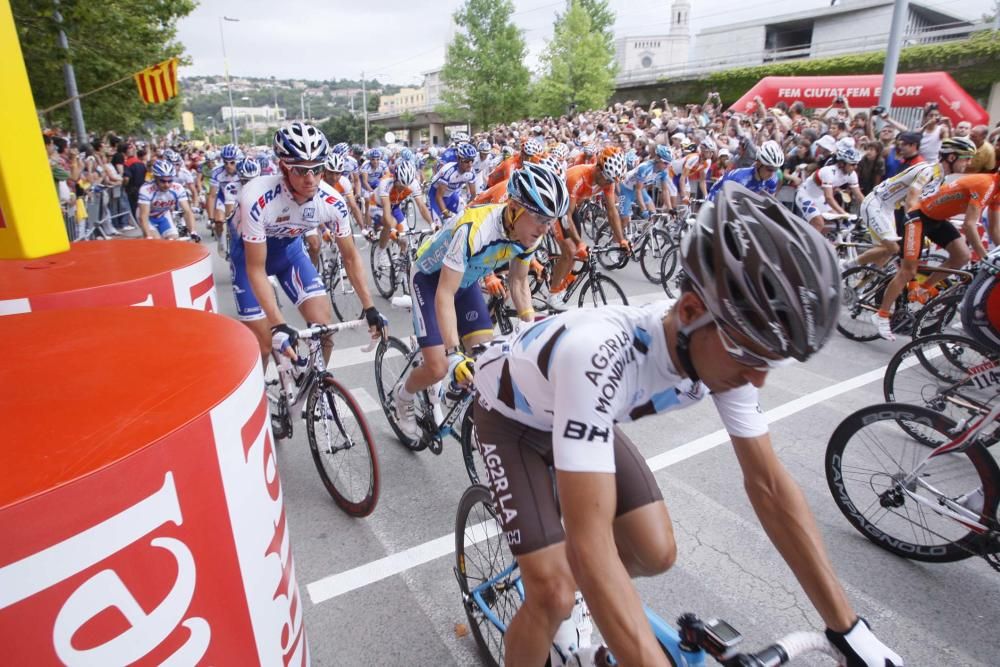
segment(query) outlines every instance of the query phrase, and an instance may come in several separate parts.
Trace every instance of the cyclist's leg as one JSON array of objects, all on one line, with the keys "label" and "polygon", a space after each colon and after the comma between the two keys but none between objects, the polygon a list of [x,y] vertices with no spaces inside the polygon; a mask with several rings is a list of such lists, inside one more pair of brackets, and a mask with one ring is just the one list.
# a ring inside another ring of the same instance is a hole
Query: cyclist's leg
[{"label": "cyclist's leg", "polygon": [[242,239],[237,235],[233,235],[231,243],[230,266],[234,299],[236,301],[237,317],[256,337],[260,348],[263,366],[265,369],[270,358],[271,346],[271,334],[266,316],[255,296],[246,271],[244,246]]},{"label": "cyclist's leg", "polygon": [[485,343],[492,339],[494,330],[489,311],[479,282],[457,291],[455,299],[455,305],[458,329],[462,345],[467,352],[477,345]]},{"label": "cyclist's leg", "polygon": [[[925,233],[930,240],[946,250],[948,257],[943,266],[954,269],[960,269],[971,260],[971,252],[964,236],[947,220],[928,229]],[[924,281],[923,286],[933,286],[946,277],[945,273],[935,272]]]},{"label": "cyclist's leg", "polygon": [[304,235],[304,242],[306,246],[311,263],[315,268],[319,269],[320,265],[320,254],[321,238],[318,229],[313,229],[308,231]]},{"label": "cyclist's leg", "polygon": [[442,338],[438,326],[435,302],[435,296],[439,274],[426,274],[415,270],[412,275],[412,313],[414,330],[423,358],[422,363],[411,370],[399,394],[405,400],[412,400],[413,395],[443,379],[447,373],[448,366]]},{"label": "cyclist's leg", "polygon": [[407,244],[405,233],[408,230],[405,213],[398,204],[391,207],[391,213],[395,221],[395,230],[397,234],[396,242],[401,252],[406,252]]},{"label": "cyclist's leg", "polygon": [[[478,400],[474,406],[478,441],[489,475],[489,482],[498,518],[518,563],[525,594],[524,601],[511,621],[504,637],[506,663],[512,665],[540,665],[544,663],[558,627],[571,613],[576,588],[566,554],[563,531],[555,498],[551,471],[551,435],[520,424],[484,407]],[[549,452],[544,457],[539,451]]]},{"label": "cyclist's leg", "polygon": [[572,222],[566,216],[554,222],[553,231],[560,247],[560,254],[557,258],[550,277],[550,293],[553,289],[557,292],[565,288],[562,284],[570,274],[574,261],[577,245],[573,238],[572,226],[578,225],[578,212],[574,211]]},{"label": "cyclist's leg", "polygon": [[[322,279],[308,257],[303,242],[294,241],[285,246],[283,267],[274,273],[289,299],[297,306],[305,321],[311,324],[328,324],[332,322],[332,307],[326,294]],[[324,336],[322,342],[324,361],[329,362],[333,346],[332,338]]]},{"label": "cyclist's leg", "polygon": [[896,232],[894,215],[892,209],[884,206],[870,195],[863,202],[861,208],[861,222],[866,226],[875,245],[862,253],[856,259],[855,264],[861,266],[872,264],[883,267],[888,260],[899,252],[898,237]]}]

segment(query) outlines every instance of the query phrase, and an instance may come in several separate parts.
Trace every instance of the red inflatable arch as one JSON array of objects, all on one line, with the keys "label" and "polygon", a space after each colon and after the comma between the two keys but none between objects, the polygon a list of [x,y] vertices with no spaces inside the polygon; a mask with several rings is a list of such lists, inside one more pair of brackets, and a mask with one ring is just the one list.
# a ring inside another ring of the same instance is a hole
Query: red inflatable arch
[{"label": "red inflatable arch", "polygon": [[[754,107],[754,98],[759,95],[767,107],[772,107],[781,100],[789,104],[801,100],[810,108],[823,108],[829,106],[839,96],[846,96],[851,107],[857,110],[872,107],[878,104],[883,76],[873,75],[765,77],[739,99],[730,107],[731,111],[750,113]],[[990,123],[988,113],[945,72],[897,74],[892,106],[898,108],[922,108],[927,102],[936,102],[941,112],[955,123],[966,120],[974,125]]]}]

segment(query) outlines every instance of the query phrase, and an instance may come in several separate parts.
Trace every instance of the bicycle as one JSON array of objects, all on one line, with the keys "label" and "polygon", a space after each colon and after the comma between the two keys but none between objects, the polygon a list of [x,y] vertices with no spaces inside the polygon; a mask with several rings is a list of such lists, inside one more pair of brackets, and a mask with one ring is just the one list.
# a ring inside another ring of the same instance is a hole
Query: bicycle
[{"label": "bicycle", "polygon": [[[887,367],[883,383],[884,398],[888,402],[921,405],[946,416],[960,424],[970,419],[988,412],[988,405],[1000,389],[1000,351],[984,346],[969,338],[958,334],[948,333],[922,337],[909,342],[894,354]],[[922,432],[918,429],[909,433],[919,440]],[[1000,438],[999,424],[993,439]],[[906,421],[899,424],[906,431]]]},{"label": "bicycle", "polygon": [[[370,254],[373,281],[379,294],[386,299],[392,299],[398,287],[402,288],[403,295],[410,296],[409,276],[411,264],[416,257],[416,252],[427,235],[432,234],[430,230],[415,230],[411,229],[395,235],[383,250],[379,248],[377,241],[372,242]],[[401,252],[395,239],[407,239],[406,252]]]},{"label": "bicycle", "polygon": [[[924,273],[942,272],[950,276],[938,294],[923,304],[909,300],[909,287],[905,286],[896,300],[894,309],[890,319],[891,330],[898,335],[909,335],[915,338],[942,331],[955,318],[965,292],[973,276],[969,271],[919,263],[917,272]],[[879,339],[877,324],[872,318],[881,307],[883,294],[895,275],[896,265],[892,264],[887,268],[879,268],[872,266],[859,266],[848,269],[841,274],[842,292],[841,313],[837,325],[837,330],[852,340],[863,342]]]},{"label": "bicycle", "polygon": [[[589,305],[595,307],[608,304],[610,294],[617,296],[617,301],[623,305],[627,305],[628,301],[624,291],[616,281],[602,272],[597,258],[608,253],[621,253],[621,248],[616,244],[589,248],[586,259],[576,259],[582,264],[574,267],[572,274],[576,277],[566,289],[564,303],[569,304],[578,291],[577,304],[580,309]],[[546,270],[551,276],[551,267],[555,261],[555,256],[550,256],[550,267]]]},{"label": "bicycle", "polygon": [[373,439],[363,412],[350,392],[332,376],[324,361],[321,338],[348,329],[369,327],[364,319],[333,325],[315,325],[297,332],[300,340],[308,342],[308,354],[302,358],[295,349],[295,359],[272,352],[278,378],[265,382],[266,393],[271,409],[272,428],[276,440],[292,438],[293,430],[291,410],[306,398],[301,415],[305,421],[308,440],[313,460],[324,486],[337,505],[350,516],[363,517],[371,514],[377,504],[379,493],[379,466]]},{"label": "bicycle", "polygon": [[375,380],[377,392],[385,414],[390,426],[400,443],[409,451],[418,452],[427,449],[439,456],[443,450],[443,442],[449,435],[459,440],[467,473],[474,484],[480,480],[475,453],[477,447],[473,426],[471,405],[475,394],[471,387],[450,387],[447,379],[417,393],[414,400],[415,418],[421,434],[416,438],[409,438],[399,427],[391,400],[404,380],[409,371],[422,363],[422,355],[415,338],[411,336],[409,345],[394,337],[388,337],[379,343],[375,355]]},{"label": "bicycle", "polygon": [[320,264],[322,280],[331,303],[334,314],[342,322],[356,320],[362,317],[363,308],[360,299],[348,277],[341,253],[334,242],[329,240],[323,240],[320,251]]},{"label": "bicycle", "polygon": [[[632,257],[637,257],[644,275],[650,282],[657,283],[661,281],[659,271],[663,255],[668,252],[673,243],[669,234],[661,228],[661,224],[668,216],[662,213],[656,213],[646,220],[641,219],[629,219],[625,222],[624,233],[632,248],[631,253],[621,247],[600,255],[599,260],[605,269],[612,270],[624,268]],[[597,231],[595,246],[614,246],[612,229],[609,222],[603,222]]]},{"label": "bicycle", "polygon": [[[880,548],[907,559],[928,562],[951,562],[977,555],[1000,572],[1000,522],[996,511],[1000,500],[1000,469],[987,447],[995,443],[996,429],[990,430],[1000,416],[1000,401],[995,401],[989,411],[961,425],[944,415],[922,406],[892,403],[869,406],[849,415],[833,432],[825,456],[826,479],[835,502],[852,526]],[[920,431],[919,439],[912,436],[914,431]]]},{"label": "bicycle", "polygon": [[846,213],[839,213],[827,212],[822,214],[827,224],[824,234],[831,242],[835,249],[838,261],[842,264],[846,262],[856,262],[859,253],[871,248],[872,244],[867,242],[867,231],[863,225],[857,224],[859,219],[857,215]]},{"label": "bicycle", "polygon": [[[460,589],[471,632],[483,658],[490,667],[498,667],[504,663],[503,636],[510,621],[524,599],[524,591],[516,561],[507,547],[506,538],[496,517],[489,488],[474,484],[465,491],[460,501],[456,518],[455,541],[456,564],[453,570]],[[822,633],[815,632],[794,633],[758,652],[732,654],[742,637],[731,625],[719,619],[700,620],[694,613],[681,615],[676,629],[645,605],[644,610],[655,636],[671,665],[693,667],[706,664],[707,655],[727,667],[780,665],[807,653],[823,653],[835,659],[843,659]],[[569,665],[615,665],[614,659],[604,646],[588,646],[587,614],[578,612],[580,597],[572,615],[583,641],[568,646],[556,641],[550,653],[553,667]]]}]

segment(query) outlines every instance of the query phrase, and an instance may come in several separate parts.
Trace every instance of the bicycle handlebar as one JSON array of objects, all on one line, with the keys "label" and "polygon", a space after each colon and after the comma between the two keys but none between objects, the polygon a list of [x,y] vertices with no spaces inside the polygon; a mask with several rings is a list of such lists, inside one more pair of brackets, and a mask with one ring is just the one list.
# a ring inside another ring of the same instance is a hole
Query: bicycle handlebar
[{"label": "bicycle handlebar", "polygon": [[[297,331],[299,339],[312,339],[324,335],[336,333],[346,330],[362,328],[367,328],[369,325],[365,319],[361,319],[335,324],[318,324],[302,330]],[[378,345],[378,339],[373,339],[371,343],[367,346],[362,347],[362,352],[370,352]]]}]

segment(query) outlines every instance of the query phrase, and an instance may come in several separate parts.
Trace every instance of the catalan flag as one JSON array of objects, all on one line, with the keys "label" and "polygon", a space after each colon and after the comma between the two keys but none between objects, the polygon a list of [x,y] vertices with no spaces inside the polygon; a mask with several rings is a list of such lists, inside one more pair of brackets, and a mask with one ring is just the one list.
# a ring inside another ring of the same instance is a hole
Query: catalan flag
[{"label": "catalan flag", "polygon": [[134,75],[140,96],[144,103],[149,104],[165,102],[178,94],[177,72],[178,58],[172,58],[145,69]]}]

